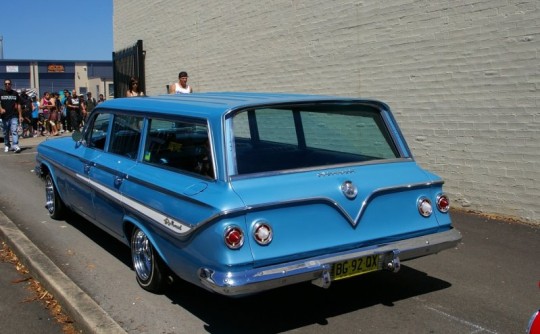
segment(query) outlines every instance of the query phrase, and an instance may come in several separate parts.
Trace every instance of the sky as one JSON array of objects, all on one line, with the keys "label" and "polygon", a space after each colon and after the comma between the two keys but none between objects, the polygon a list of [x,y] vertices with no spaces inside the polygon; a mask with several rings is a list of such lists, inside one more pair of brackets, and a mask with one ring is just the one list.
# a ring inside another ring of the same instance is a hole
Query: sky
[{"label": "sky", "polygon": [[112,16],[113,10],[113,0],[2,0],[0,7],[0,34],[3,38],[3,59],[34,60],[112,60],[113,44]]}]

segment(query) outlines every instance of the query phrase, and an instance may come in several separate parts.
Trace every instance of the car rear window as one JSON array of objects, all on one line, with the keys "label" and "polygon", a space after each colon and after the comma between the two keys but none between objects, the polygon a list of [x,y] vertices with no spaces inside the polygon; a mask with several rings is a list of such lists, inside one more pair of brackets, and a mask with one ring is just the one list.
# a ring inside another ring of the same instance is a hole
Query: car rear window
[{"label": "car rear window", "polygon": [[399,158],[399,153],[379,109],[365,105],[348,105],[320,104],[314,105],[286,106],[248,109],[238,112],[233,118],[233,126],[237,174],[256,173],[301,168],[308,168],[338,164],[359,163],[374,160]]}]

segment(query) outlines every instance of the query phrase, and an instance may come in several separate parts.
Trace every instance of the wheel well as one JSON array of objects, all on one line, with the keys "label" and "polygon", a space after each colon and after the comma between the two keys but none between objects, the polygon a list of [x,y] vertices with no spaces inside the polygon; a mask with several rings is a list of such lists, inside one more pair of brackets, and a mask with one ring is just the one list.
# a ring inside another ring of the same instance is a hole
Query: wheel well
[{"label": "wheel well", "polygon": [[45,164],[41,164],[39,167],[39,177],[43,179],[45,178],[45,176],[51,173],[48,166]]},{"label": "wheel well", "polygon": [[131,242],[132,234],[135,227],[135,225],[131,222],[128,220],[124,220],[124,224],[123,228],[126,240],[127,240],[128,244],[128,246]]},{"label": "wheel well", "polygon": [[[131,247],[131,241],[133,232],[135,228],[138,228],[144,231],[128,218],[124,219],[123,228],[124,233],[126,241],[128,246]],[[152,246],[156,251],[159,257],[160,261],[162,261],[166,266],[167,264],[164,259],[161,250],[155,243],[151,235],[148,235],[145,231],[145,233],[151,242]]]}]

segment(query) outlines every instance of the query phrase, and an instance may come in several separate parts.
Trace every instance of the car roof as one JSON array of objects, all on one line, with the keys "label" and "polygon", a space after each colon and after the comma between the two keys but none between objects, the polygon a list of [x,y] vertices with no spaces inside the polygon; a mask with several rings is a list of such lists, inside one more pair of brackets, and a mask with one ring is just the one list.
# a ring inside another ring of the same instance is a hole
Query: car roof
[{"label": "car roof", "polygon": [[231,110],[242,108],[265,105],[282,104],[288,103],[344,101],[367,102],[376,104],[382,107],[386,106],[379,101],[363,99],[332,96],[302,94],[280,93],[233,92],[232,92],[207,92],[203,93],[183,94],[171,94],[154,96],[119,98],[108,100],[98,105],[98,109],[105,108],[111,108],[123,110],[140,111],[147,113],[164,114],[174,114],[176,110],[182,110],[181,115],[187,116],[211,118],[220,118],[225,114]]}]

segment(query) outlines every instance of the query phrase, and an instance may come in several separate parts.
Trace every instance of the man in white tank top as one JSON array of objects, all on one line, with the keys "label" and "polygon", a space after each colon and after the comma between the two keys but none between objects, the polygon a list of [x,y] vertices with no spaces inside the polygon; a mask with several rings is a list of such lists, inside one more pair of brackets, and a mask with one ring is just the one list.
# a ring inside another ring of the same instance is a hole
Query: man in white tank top
[{"label": "man in white tank top", "polygon": [[188,94],[193,92],[192,88],[188,85],[187,84],[188,76],[187,72],[183,71],[181,71],[178,76],[179,80],[179,81],[170,86],[169,93],[172,94]]}]

